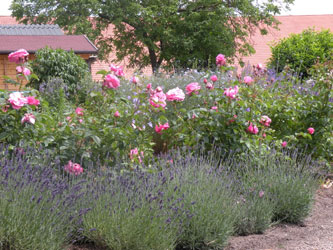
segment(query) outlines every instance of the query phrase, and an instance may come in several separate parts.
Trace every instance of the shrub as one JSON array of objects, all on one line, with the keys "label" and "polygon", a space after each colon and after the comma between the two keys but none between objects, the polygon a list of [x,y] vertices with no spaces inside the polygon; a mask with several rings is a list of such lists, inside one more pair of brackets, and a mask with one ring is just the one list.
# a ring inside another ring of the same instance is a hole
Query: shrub
[{"label": "shrub", "polygon": [[47,47],[37,51],[35,55],[35,60],[31,61],[31,66],[34,73],[38,76],[39,80],[33,79],[31,80],[30,85],[39,90],[41,84],[49,82],[53,78],[61,78],[66,85],[70,94],[74,94],[79,86],[82,80],[86,78],[89,73],[88,66],[86,62],[79,56],[75,55],[73,51],[68,52],[61,49],[57,49],[55,50]]},{"label": "shrub", "polygon": [[114,176],[106,174],[110,171],[106,170],[89,189],[93,190],[94,195],[100,193],[99,197],[90,199],[94,208],[84,216],[84,235],[89,240],[94,241],[97,245],[106,246],[112,249],[176,249],[201,249],[220,248],[226,245],[228,237],[233,233],[233,227],[237,212],[234,208],[234,199],[232,185],[222,173],[215,171],[218,161],[194,155],[183,158],[183,155],[174,153],[166,158],[173,159],[172,163],[168,160],[161,159],[153,165],[151,169],[163,169],[150,174],[138,170],[130,175]]},{"label": "shrub", "polygon": [[[256,218],[266,222],[261,225],[269,225],[267,218],[270,217],[271,221],[278,221],[294,223],[301,223],[309,213],[314,200],[314,195],[318,185],[318,181],[314,174],[317,170],[318,164],[312,161],[310,157],[303,153],[293,150],[289,151],[279,152],[273,150],[268,154],[262,154],[258,157],[250,154],[242,160],[237,160],[237,169],[240,178],[245,189],[242,194],[246,200],[248,193],[252,194],[249,201],[244,201],[245,206],[251,206],[255,209],[249,209],[250,213],[257,211],[263,212],[260,217],[258,212],[254,214],[253,221]],[[251,205],[258,202],[260,191],[263,191],[261,199],[266,200],[267,198],[271,204],[267,205],[263,201],[264,207],[260,207]],[[238,230],[244,233],[247,231],[252,233],[256,231],[252,229],[251,223],[247,223],[247,227],[243,225],[243,227]],[[253,194],[258,197],[253,204],[252,198]]]},{"label": "shrub", "polygon": [[0,151],[0,216],[1,220],[0,229],[0,249],[9,249],[26,250],[45,249],[58,250],[62,249],[65,244],[71,240],[73,231],[77,226],[79,215],[79,211],[74,210],[74,204],[78,201],[82,191],[80,185],[76,185],[72,186],[56,172],[54,167],[46,164],[52,163],[47,159],[48,155],[42,151],[29,151],[28,149],[18,148],[12,152],[6,147],[2,147]]},{"label": "shrub", "polygon": [[287,66],[293,70],[301,75],[306,77],[309,73],[308,71],[314,64],[318,62],[322,63],[328,60],[333,60],[333,34],[328,30],[316,31],[313,29],[308,29],[299,34],[293,34],[288,37],[283,39],[274,46],[271,46],[272,56],[269,60],[269,67],[276,69],[279,73]]}]

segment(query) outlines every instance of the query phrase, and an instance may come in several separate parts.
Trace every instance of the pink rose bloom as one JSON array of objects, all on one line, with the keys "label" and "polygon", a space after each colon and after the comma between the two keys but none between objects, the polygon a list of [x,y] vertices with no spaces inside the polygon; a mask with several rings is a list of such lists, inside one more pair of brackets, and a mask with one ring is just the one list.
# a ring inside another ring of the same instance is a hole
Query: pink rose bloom
[{"label": "pink rose bloom", "polygon": [[78,107],[77,107],[75,111],[76,114],[80,116],[83,116],[84,115],[83,110],[85,109]]},{"label": "pink rose bloom", "polygon": [[72,118],[69,116],[67,116],[66,119],[67,121],[71,121]]},{"label": "pink rose bloom", "polygon": [[130,151],[130,159],[133,159],[134,157],[134,156],[138,155],[138,149],[136,148],[132,149]]},{"label": "pink rose bloom", "polygon": [[218,79],[216,75],[212,75],[210,79],[212,80],[210,81],[216,82]]},{"label": "pink rose bloom", "polygon": [[105,76],[105,79],[103,85],[104,86],[108,87],[106,88],[111,88],[115,89],[119,87],[120,85],[120,81],[117,77],[117,76],[110,74],[109,74]]},{"label": "pink rose bloom", "polygon": [[149,85],[148,83],[146,87],[148,91],[149,90],[150,90],[152,86],[152,84],[150,82]]},{"label": "pink rose bloom", "polygon": [[183,91],[177,87],[176,88],[169,90],[166,94],[166,99],[169,101],[183,101],[185,99],[185,95]]},{"label": "pink rose bloom", "polygon": [[282,147],[286,147],[287,146],[287,142],[285,141],[283,141],[281,145]]},{"label": "pink rose bloom", "polygon": [[267,127],[269,127],[271,122],[271,119],[267,116],[265,115],[261,117],[260,122],[262,124]]},{"label": "pink rose bloom", "polygon": [[161,87],[157,87],[156,90],[151,92],[151,95],[149,101],[152,106],[157,108],[161,107],[165,108],[166,104],[166,98],[167,98],[163,91]]},{"label": "pink rose bloom", "polygon": [[110,69],[110,70],[114,72],[117,76],[122,77],[125,75],[123,71],[123,68],[120,66],[116,66],[118,65],[111,64]]},{"label": "pink rose bloom", "polygon": [[224,91],[224,95],[225,95],[231,99],[235,99],[239,89],[237,85],[236,86],[232,88],[233,87],[228,88]]},{"label": "pink rose bloom", "polygon": [[83,121],[83,119],[79,119],[79,123],[82,123]]},{"label": "pink rose bloom", "polygon": [[155,126],[155,131],[160,134],[161,134],[162,129],[163,130],[167,130],[169,128],[169,124],[167,123],[166,123],[162,125],[160,124]]},{"label": "pink rose bloom", "polygon": [[114,113],[114,117],[120,117],[120,114],[118,110]]},{"label": "pink rose bloom", "polygon": [[83,173],[83,168],[79,165],[81,164],[76,163],[72,163],[70,160],[67,165],[64,166],[64,171],[68,172],[67,173],[76,175],[76,176],[82,173]]},{"label": "pink rose bloom", "polygon": [[262,136],[264,137],[262,138],[266,138],[266,134],[264,132]]},{"label": "pink rose bloom", "polygon": [[40,101],[33,96],[29,96],[25,99],[27,99],[27,104],[31,105],[35,105],[36,106],[40,104]]},{"label": "pink rose bloom", "polygon": [[20,49],[16,51],[9,54],[8,58],[10,62],[20,63],[25,61],[25,58],[30,54],[24,49]]},{"label": "pink rose bloom", "polygon": [[251,123],[250,123],[248,128],[247,129],[248,132],[253,134],[257,134],[259,131],[257,127]]},{"label": "pink rose bloom", "polygon": [[203,81],[206,85],[208,81],[207,80],[207,79],[204,79]]},{"label": "pink rose bloom", "polygon": [[14,92],[9,95],[9,99],[8,100],[11,104],[13,108],[14,109],[18,109],[22,108],[26,103],[27,105],[27,98],[24,97],[21,92]]},{"label": "pink rose bloom", "polygon": [[194,82],[191,83],[186,86],[186,94],[190,95],[194,92],[196,95],[198,92],[201,88],[202,87],[198,84],[200,83]]},{"label": "pink rose bloom", "polygon": [[256,67],[258,70],[262,70],[263,69],[263,65],[260,63],[256,65]]},{"label": "pink rose bloom", "polygon": [[21,120],[21,124],[25,124],[23,123],[27,122],[31,124],[35,124],[35,117],[34,115],[30,113],[26,113]]},{"label": "pink rose bloom", "polygon": [[254,81],[251,76],[245,76],[243,81],[244,81],[245,84],[250,84]]},{"label": "pink rose bloom", "polygon": [[226,60],[224,55],[222,54],[218,54],[218,56],[216,58],[216,65],[218,66],[222,66],[226,64]]},{"label": "pink rose bloom", "polygon": [[212,90],[210,89],[214,89],[214,88],[213,84],[209,82],[209,83],[206,84],[206,88]]},{"label": "pink rose bloom", "polygon": [[130,83],[137,84],[139,83],[139,78],[135,76],[133,76],[130,81],[132,82]]},{"label": "pink rose bloom", "polygon": [[315,129],[311,127],[307,129],[308,133],[312,135],[315,131]]},{"label": "pink rose bloom", "polygon": [[211,106],[211,110],[215,110],[217,112],[218,111],[218,107],[217,106],[213,106],[212,108]]},{"label": "pink rose bloom", "polygon": [[262,190],[260,191],[259,192],[259,196],[261,199],[264,195],[264,191]]},{"label": "pink rose bloom", "polygon": [[17,73],[20,73],[26,76],[29,76],[31,73],[31,71],[27,68],[21,66],[17,66],[16,69]]}]

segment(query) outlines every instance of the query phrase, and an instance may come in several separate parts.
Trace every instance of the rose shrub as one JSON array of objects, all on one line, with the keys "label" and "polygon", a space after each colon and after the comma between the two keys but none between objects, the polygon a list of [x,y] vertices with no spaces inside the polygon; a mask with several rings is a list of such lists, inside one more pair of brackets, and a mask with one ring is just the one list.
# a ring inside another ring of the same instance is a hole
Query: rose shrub
[{"label": "rose shrub", "polygon": [[[332,80],[326,72],[332,72],[323,66],[318,69],[318,77],[310,81],[302,81],[287,72],[277,73],[257,66],[238,75],[229,68],[221,67],[221,72],[198,72],[194,71],[170,76],[148,77],[136,77],[136,81],[124,79],[122,68],[112,64],[109,71],[100,71],[104,78],[104,83],[96,83],[96,87],[87,90],[84,102],[69,100],[64,95],[59,95],[57,105],[49,106],[48,96],[35,90],[28,96],[34,96],[40,100],[40,105],[31,105],[20,102],[22,93],[11,97],[6,92],[1,101],[2,111],[0,117],[1,128],[0,141],[15,145],[21,141],[35,146],[40,145],[54,150],[64,164],[74,159],[84,167],[90,161],[111,165],[118,161],[125,162],[130,169],[136,166],[149,167],[150,155],[166,152],[171,148],[192,147],[202,143],[207,150],[211,150],[213,145],[217,145],[223,152],[268,151],[275,146],[280,148],[299,147],[330,164],[332,160],[333,145],[332,133],[333,129],[332,104]],[[225,65],[220,54],[216,61],[218,65]],[[310,134],[307,128],[313,128],[315,132]],[[22,117],[28,117],[23,121],[31,121],[21,124]],[[212,75],[214,82],[208,82]],[[30,113],[34,118],[34,125],[31,119]],[[249,81],[243,81],[245,75]]]}]

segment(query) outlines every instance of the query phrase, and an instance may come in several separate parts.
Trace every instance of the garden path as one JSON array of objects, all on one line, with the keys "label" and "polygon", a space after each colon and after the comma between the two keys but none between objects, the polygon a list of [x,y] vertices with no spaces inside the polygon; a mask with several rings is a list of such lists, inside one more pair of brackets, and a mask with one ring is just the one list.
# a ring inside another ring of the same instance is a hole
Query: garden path
[{"label": "garden path", "polygon": [[327,184],[325,189],[324,185],[319,189],[316,195],[316,200],[310,216],[304,221],[304,225],[299,226],[295,225],[285,224],[276,225],[269,229],[264,234],[258,235],[254,235],[234,237],[231,238],[228,246],[225,250],[333,250],[333,186],[329,187],[329,189]]}]

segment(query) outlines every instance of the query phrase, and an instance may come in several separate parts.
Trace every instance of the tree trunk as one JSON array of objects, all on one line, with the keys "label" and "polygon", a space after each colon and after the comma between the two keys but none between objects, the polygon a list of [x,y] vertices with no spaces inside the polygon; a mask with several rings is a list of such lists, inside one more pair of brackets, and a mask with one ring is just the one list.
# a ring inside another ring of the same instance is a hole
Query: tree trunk
[{"label": "tree trunk", "polygon": [[150,48],[148,48],[149,52],[150,61],[152,69],[152,72],[155,73],[157,72],[160,66],[160,63],[158,62],[156,54],[154,50]]}]

